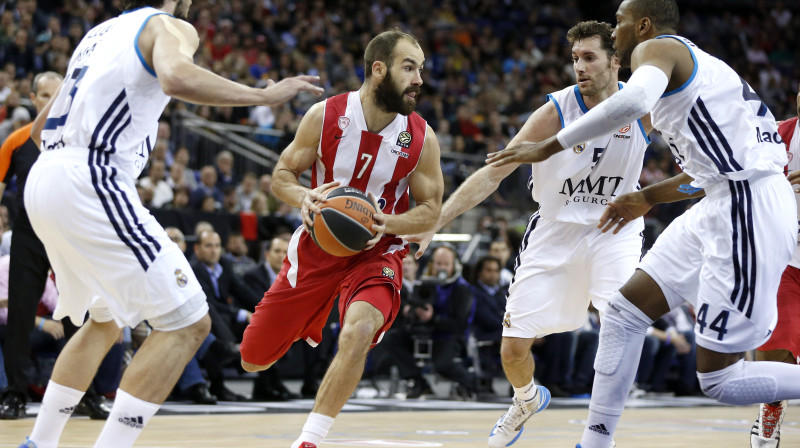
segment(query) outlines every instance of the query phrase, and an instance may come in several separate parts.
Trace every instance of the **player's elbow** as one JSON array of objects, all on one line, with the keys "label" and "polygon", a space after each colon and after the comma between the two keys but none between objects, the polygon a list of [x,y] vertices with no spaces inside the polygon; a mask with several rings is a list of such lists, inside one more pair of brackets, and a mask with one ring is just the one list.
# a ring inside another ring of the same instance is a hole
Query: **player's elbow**
[{"label": "player's elbow", "polygon": [[166,95],[176,98],[184,98],[188,92],[190,85],[185,79],[180,76],[176,76],[172,72],[165,75],[159,75],[159,79],[162,89]]}]

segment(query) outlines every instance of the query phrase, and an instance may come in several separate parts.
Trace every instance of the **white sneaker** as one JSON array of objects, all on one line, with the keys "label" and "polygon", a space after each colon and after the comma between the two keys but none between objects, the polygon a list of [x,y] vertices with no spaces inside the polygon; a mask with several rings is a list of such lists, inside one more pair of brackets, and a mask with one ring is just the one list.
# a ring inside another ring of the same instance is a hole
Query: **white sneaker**
[{"label": "white sneaker", "polygon": [[522,433],[524,424],[532,415],[545,409],[549,404],[551,395],[548,389],[543,386],[537,386],[537,393],[535,397],[528,401],[522,401],[515,396],[512,400],[512,404],[508,411],[501,416],[492,430],[488,439],[488,445],[492,448],[500,448],[509,446],[516,442]]},{"label": "white sneaker", "polygon": [[761,404],[759,410],[758,416],[752,428],[750,443],[751,448],[775,448],[779,447],[780,442],[781,424],[784,418],[787,403],[784,399],[776,406],[772,404]]}]

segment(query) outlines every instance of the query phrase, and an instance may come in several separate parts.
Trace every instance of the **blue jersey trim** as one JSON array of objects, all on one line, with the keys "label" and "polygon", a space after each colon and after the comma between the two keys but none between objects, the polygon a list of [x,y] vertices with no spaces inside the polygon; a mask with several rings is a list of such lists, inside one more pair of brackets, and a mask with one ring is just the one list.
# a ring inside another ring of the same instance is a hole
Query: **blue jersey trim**
[{"label": "blue jersey trim", "polygon": [[651,144],[651,141],[644,128],[641,119],[637,119],[637,122],[644,138],[646,142],[648,145]]},{"label": "blue jersey trim", "polygon": [[546,101],[552,101],[556,108],[558,113],[562,130],[565,126],[563,116],[560,106],[557,101],[551,94],[547,94],[546,97]]},{"label": "blue jersey trim", "polygon": [[149,65],[144,58],[139,47],[138,42],[141,33],[146,25],[153,16],[160,15],[167,15],[173,18],[173,16],[167,13],[162,12],[158,12],[151,15],[146,18],[142,24],[139,30],[136,34],[134,41],[134,47],[137,55],[140,61],[148,73],[157,78],[157,74]]},{"label": "blue jersey trim", "polygon": [[690,77],[686,82],[676,89],[662,94],[661,99],[678,93],[688,87],[695,78],[698,70],[698,62],[694,53],[690,46],[683,40],[677,36],[669,35],[663,35],[656,37],[656,39],[667,38],[672,38],[677,40],[686,46],[690,53],[693,61],[694,67],[692,73]]},{"label": "blue jersey trim", "polygon": [[575,85],[574,88],[574,93],[578,103],[583,113],[587,113],[589,110],[585,104],[581,94],[577,85]]}]

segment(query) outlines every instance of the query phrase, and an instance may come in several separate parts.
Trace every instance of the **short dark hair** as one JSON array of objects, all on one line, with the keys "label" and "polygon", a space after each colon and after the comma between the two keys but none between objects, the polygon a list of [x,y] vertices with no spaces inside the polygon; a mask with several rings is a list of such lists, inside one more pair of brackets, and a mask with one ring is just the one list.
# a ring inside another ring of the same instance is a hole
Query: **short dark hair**
[{"label": "short dark hair", "polygon": [[63,76],[56,72],[52,71],[44,71],[46,72],[41,72],[36,75],[35,76],[32,82],[31,89],[32,92],[35,96],[38,92],[38,86],[40,81],[45,78],[52,78],[62,82]]},{"label": "short dark hair", "polygon": [[605,22],[601,22],[593,21],[584,21],[577,24],[568,30],[566,37],[569,43],[573,46],[578,42],[582,40],[597,36],[601,39],[601,46],[607,53],[610,60],[615,54],[614,43],[611,37],[613,30],[612,26]]},{"label": "short dark hair", "polygon": [[499,269],[503,268],[501,261],[497,258],[489,255],[485,255],[478,259],[475,264],[473,284],[477,284],[480,274],[487,263],[496,263]]},{"label": "short dark hair", "polygon": [[418,41],[415,36],[398,29],[393,29],[379,34],[370,41],[366,48],[364,56],[365,64],[365,76],[368,80],[372,75],[372,65],[377,61],[381,61],[385,63],[387,67],[391,67],[391,61],[394,49],[398,41],[402,39],[406,39],[418,45]]},{"label": "short dark hair", "polygon": [[149,7],[160,8],[164,6],[164,0],[123,0],[122,5],[122,11],[128,11],[149,6]]},{"label": "short dark hair", "polygon": [[679,20],[679,11],[678,6],[675,0],[631,0],[630,7],[636,19],[648,17],[656,29],[662,31],[676,31]]}]

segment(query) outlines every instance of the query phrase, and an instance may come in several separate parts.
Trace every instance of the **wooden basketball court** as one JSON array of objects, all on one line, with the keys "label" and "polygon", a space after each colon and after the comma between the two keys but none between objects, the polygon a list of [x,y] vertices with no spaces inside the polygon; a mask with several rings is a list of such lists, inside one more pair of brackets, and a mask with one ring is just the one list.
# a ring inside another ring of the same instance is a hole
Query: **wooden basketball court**
[{"label": "wooden basketball court", "polygon": [[[452,409],[426,410],[427,402],[416,402],[405,411],[402,402],[388,408],[376,405],[377,400],[353,400],[339,417],[321,448],[350,447],[384,447],[405,448],[424,447],[485,448],[487,434],[506,405],[499,403],[488,404],[449,402]],[[298,435],[311,405],[310,400],[299,400],[303,411],[289,403],[264,405],[269,408],[261,408],[256,404],[249,404],[252,413],[239,413],[244,405],[208,407],[185,406],[200,411],[213,409],[224,413],[184,415],[156,415],[146,428],[135,446],[145,448],[202,447],[243,447],[288,448]],[[687,402],[688,407],[662,407],[655,401],[636,401],[634,408],[627,408],[615,438],[620,448],[651,448],[684,447],[721,448],[749,447],[749,431],[756,412],[756,407],[727,407],[707,406],[708,402],[694,404]],[[556,406],[534,417],[526,426],[526,431],[514,447],[573,448],[580,438],[587,413],[585,402]],[[59,446],[67,448],[91,447],[103,424],[84,417],[72,417],[65,430]],[[0,447],[16,447],[32,429],[34,419],[29,418],[15,421],[0,421]],[[800,447],[800,406],[790,406],[783,430],[781,448]],[[180,408],[165,406],[167,412],[181,412]],[[429,408],[441,408],[439,401],[431,401]],[[488,406],[492,409],[475,409]]]}]

